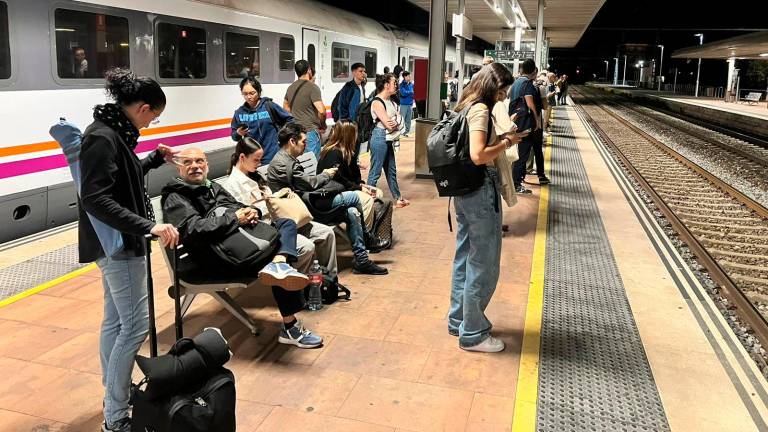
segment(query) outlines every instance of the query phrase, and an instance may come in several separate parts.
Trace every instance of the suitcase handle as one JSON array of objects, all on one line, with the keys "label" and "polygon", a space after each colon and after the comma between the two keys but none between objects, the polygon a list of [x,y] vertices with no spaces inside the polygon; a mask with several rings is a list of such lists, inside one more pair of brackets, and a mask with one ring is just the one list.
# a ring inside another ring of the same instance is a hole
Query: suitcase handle
[{"label": "suitcase handle", "polygon": [[[150,357],[157,357],[157,335],[154,299],[154,290],[151,261],[151,242],[156,237],[151,234],[145,236],[146,263],[147,281],[148,309],[149,323],[148,327],[150,344]],[[188,257],[186,253],[180,254],[178,251],[184,247],[180,244],[172,249],[173,261],[173,272],[174,278],[172,288],[174,292],[174,304],[176,340],[183,338],[183,326],[181,314],[180,291],[179,277],[177,272],[179,260]]]}]

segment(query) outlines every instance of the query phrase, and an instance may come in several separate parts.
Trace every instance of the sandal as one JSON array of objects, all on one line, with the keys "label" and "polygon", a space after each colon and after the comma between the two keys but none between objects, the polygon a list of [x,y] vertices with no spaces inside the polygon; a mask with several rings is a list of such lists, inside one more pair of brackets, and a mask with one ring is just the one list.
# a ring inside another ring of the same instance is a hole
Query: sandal
[{"label": "sandal", "polygon": [[395,207],[398,208],[403,208],[409,205],[410,205],[410,201],[402,197],[396,201]]}]

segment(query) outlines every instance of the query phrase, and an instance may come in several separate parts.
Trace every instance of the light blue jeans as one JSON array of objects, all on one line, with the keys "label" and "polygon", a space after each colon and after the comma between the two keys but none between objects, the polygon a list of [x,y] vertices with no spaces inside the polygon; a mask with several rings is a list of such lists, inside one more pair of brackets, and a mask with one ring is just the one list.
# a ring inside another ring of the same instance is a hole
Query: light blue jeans
[{"label": "light blue jeans", "polygon": [[365,245],[364,234],[362,222],[362,206],[357,192],[345,191],[335,196],[332,202],[334,208],[343,206],[347,208],[347,232],[356,262],[361,264],[368,261],[368,254]]},{"label": "light blue jeans", "polygon": [[315,154],[317,160],[321,159],[320,158],[321,144],[321,138],[319,130],[314,130],[307,132],[306,145],[305,152],[311,152]]},{"label": "light blue jeans", "polygon": [[402,104],[404,105],[400,105],[400,112],[403,119],[405,125],[405,129],[403,133],[407,135],[410,133],[413,114],[413,109],[412,105],[408,105]]},{"label": "light blue jeans", "polygon": [[128,407],[131,378],[135,357],[148,333],[148,314],[145,258],[129,256],[123,252],[118,252],[115,256],[100,259],[96,263],[101,270],[104,290],[104,315],[101,328],[100,343],[100,354],[102,373],[102,383],[105,387],[104,408],[104,418],[110,426],[119,420],[128,416]]},{"label": "light blue jeans", "polygon": [[391,143],[386,141],[386,129],[375,127],[369,142],[370,160],[371,160],[367,184],[375,187],[381,174],[382,168],[384,169],[390,191],[394,199],[397,200],[401,198],[397,177],[397,170],[394,149]]},{"label": "light blue jeans", "polygon": [[497,171],[490,167],[484,183],[478,190],[466,195],[453,198],[457,221],[456,249],[453,266],[451,300],[448,321],[449,332],[459,335],[459,344],[463,347],[470,347],[480,343],[489,336],[492,326],[484,312],[490,301],[498,282],[501,250],[501,228],[502,216]]}]

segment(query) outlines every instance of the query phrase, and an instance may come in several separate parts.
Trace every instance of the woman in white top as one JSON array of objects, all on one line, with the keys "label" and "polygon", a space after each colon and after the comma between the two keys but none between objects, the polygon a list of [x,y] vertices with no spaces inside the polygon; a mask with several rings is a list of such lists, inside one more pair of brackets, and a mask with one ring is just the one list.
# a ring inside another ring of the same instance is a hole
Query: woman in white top
[{"label": "woman in white top", "polygon": [[[260,144],[254,139],[250,137],[244,137],[239,141],[231,158],[230,175],[225,179],[220,181],[221,186],[239,202],[256,208],[260,212],[262,221],[269,221],[270,216],[264,198],[272,193],[265,181],[262,180],[257,170],[260,166],[264,151]],[[298,271],[307,274],[311,266],[313,257],[318,260],[320,264],[327,268],[331,277],[335,277],[337,273],[336,245],[335,236],[332,228],[320,223],[311,221],[305,225],[298,228],[297,241],[298,260],[295,266]]]},{"label": "woman in white top", "polygon": [[485,167],[485,179],[482,186],[469,194],[453,197],[458,228],[453,266],[451,300],[448,318],[448,333],[459,337],[459,346],[467,351],[498,352],[505,348],[504,342],[491,336],[491,324],[484,312],[490,301],[498,282],[500,262],[502,230],[502,210],[500,199],[499,173],[495,166],[497,157],[506,158],[505,150],[521,140],[521,136],[507,132],[497,136],[493,124],[490,109],[499,101],[504,100],[513,80],[511,73],[504,65],[493,63],[482,68],[464,90],[455,110],[460,113],[465,110],[469,127],[469,155],[475,165]]},{"label": "woman in white top", "polygon": [[401,122],[397,105],[389,98],[397,92],[397,81],[394,75],[390,74],[376,75],[376,95],[371,107],[371,112],[375,125],[369,143],[369,148],[371,159],[367,184],[375,187],[384,168],[390,192],[396,201],[396,207],[401,208],[411,204],[408,200],[401,196],[397,179],[397,172],[393,141],[399,137]]}]

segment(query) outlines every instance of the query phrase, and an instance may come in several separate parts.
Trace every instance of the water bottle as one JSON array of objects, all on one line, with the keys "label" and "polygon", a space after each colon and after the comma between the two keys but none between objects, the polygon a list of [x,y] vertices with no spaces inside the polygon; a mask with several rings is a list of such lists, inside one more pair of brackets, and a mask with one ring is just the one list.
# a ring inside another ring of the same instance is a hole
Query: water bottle
[{"label": "water bottle", "polygon": [[399,139],[394,141],[393,142],[393,148],[394,152],[399,152],[400,148],[400,143]]},{"label": "water bottle", "polygon": [[308,274],[310,285],[308,301],[308,310],[315,311],[322,309],[322,297],[321,290],[323,282],[323,276],[321,268],[317,260],[314,260],[313,264]]}]

